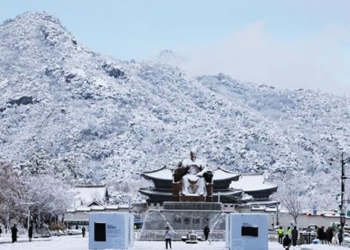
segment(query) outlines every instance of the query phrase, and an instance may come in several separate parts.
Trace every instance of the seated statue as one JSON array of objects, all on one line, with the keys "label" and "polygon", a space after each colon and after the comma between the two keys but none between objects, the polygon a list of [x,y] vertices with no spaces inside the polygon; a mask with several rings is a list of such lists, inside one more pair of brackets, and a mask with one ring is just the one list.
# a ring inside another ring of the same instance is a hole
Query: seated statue
[{"label": "seated statue", "polygon": [[182,161],[181,166],[181,167],[185,169],[184,174],[181,179],[182,185],[182,189],[181,194],[186,196],[190,195],[205,196],[207,195],[206,185],[206,181],[204,177],[202,176],[207,172],[207,168],[204,163],[204,162],[199,159],[196,158],[196,153],[194,149],[190,151],[190,159],[186,159]]}]

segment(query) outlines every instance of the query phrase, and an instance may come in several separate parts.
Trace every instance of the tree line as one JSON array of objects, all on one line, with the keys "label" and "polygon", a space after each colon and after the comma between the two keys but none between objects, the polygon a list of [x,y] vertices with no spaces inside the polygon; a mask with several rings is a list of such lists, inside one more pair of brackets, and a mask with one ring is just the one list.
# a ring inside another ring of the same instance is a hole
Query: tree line
[{"label": "tree line", "polygon": [[67,209],[70,207],[73,202],[73,194],[69,185],[49,174],[33,175],[23,172],[17,167],[9,163],[3,162],[0,161],[0,224],[5,225],[8,229],[13,223],[21,224],[27,228],[28,216],[30,213],[30,221],[38,225],[42,225],[44,223],[48,224],[53,221],[57,221],[58,217],[62,217]]}]

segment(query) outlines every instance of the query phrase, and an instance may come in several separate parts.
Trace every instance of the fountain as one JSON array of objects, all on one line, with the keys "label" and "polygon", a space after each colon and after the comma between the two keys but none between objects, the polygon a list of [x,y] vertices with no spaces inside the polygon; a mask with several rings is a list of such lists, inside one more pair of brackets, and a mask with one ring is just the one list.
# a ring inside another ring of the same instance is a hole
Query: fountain
[{"label": "fountain", "polygon": [[181,240],[181,237],[187,234],[190,230],[194,230],[199,235],[203,236],[203,230],[206,225],[208,225],[210,229],[210,239],[224,240],[225,224],[225,214],[222,208],[222,204],[217,202],[164,202],[162,209],[155,209],[149,210],[145,218],[139,239],[142,240],[152,241],[159,240],[164,240],[164,233],[165,227],[169,227],[173,231],[174,235],[173,240]]}]

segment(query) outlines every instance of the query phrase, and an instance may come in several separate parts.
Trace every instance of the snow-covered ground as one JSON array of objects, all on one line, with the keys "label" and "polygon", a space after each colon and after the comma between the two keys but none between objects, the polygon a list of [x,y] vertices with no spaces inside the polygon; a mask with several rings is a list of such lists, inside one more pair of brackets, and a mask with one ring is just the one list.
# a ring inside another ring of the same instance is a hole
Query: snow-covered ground
[{"label": "snow-covered ground", "polygon": [[[5,235],[0,238],[0,249],[8,250],[49,250],[88,250],[88,237],[83,238],[82,236],[65,236],[33,239],[32,243],[27,241],[29,240],[24,236],[20,236],[17,243],[11,243],[10,235]],[[179,249],[208,250],[206,249],[215,250],[223,250],[227,249],[224,242],[200,242],[197,244],[193,244],[189,245],[184,243],[185,242],[177,241],[172,243],[172,249]],[[156,250],[165,249],[164,242],[160,241],[136,241],[131,249],[134,250],[150,250],[148,249]],[[321,245],[303,245],[295,248],[295,249],[300,250],[344,250],[349,248],[335,246]],[[281,250],[283,249],[280,244],[273,242],[269,242],[269,250]]]}]

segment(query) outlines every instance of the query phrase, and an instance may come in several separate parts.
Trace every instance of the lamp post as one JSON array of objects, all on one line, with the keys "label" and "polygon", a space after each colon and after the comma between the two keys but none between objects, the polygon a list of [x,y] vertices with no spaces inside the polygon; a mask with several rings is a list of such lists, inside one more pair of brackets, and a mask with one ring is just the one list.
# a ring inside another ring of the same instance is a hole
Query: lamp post
[{"label": "lamp post", "polygon": [[7,233],[7,230],[10,229],[10,211],[8,203],[6,203],[6,222],[5,233]]},{"label": "lamp post", "polygon": [[276,207],[276,226],[279,225],[279,204],[277,204]]},{"label": "lamp post", "polygon": [[[345,167],[344,154],[342,151],[341,156],[341,184],[340,203],[339,207],[340,213],[340,228],[338,236],[339,241],[339,245],[341,245],[343,241],[343,237],[344,227],[346,220],[344,208],[344,202],[345,184],[345,180],[349,178],[345,176]],[[332,165],[333,158],[331,161],[330,165]]]},{"label": "lamp post", "polygon": [[27,205],[28,205],[27,209],[28,207],[28,217],[27,224],[27,228],[29,231],[30,217],[30,205],[36,204],[38,203],[32,202],[24,202],[20,204]]},{"label": "lamp post", "polygon": [[341,192],[340,211],[340,225],[339,240],[339,244],[341,245],[343,241],[343,233],[346,217],[345,219],[344,202],[345,185],[345,181],[348,177],[345,176],[345,168],[344,170],[345,163],[343,153],[341,155]]}]

